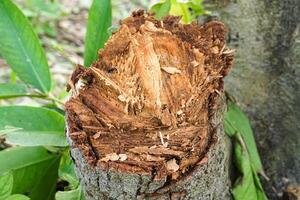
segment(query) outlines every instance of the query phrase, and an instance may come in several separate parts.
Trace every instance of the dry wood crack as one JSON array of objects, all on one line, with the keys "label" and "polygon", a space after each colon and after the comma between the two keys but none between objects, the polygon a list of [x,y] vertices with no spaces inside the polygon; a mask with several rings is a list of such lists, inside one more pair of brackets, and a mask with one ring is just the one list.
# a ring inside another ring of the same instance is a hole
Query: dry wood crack
[{"label": "dry wood crack", "polygon": [[[105,46],[104,50],[99,51],[99,59],[89,68],[78,67],[73,74],[70,83],[73,95],[66,105],[68,132],[72,147],[80,150],[86,162],[92,168],[98,168],[107,172],[112,170],[118,173],[128,173],[152,177],[153,180],[165,180],[176,181],[189,172],[205,157],[215,135],[216,126],[211,124],[211,119],[217,109],[217,100],[223,89],[223,78],[227,73],[232,64],[233,52],[225,47],[225,37],[226,31],[222,23],[213,21],[200,26],[196,24],[185,25],[179,24],[179,17],[167,17],[161,22],[142,12],[136,12],[130,17],[124,20],[119,30],[113,34]],[[85,83],[79,90],[76,86],[79,80]]]}]

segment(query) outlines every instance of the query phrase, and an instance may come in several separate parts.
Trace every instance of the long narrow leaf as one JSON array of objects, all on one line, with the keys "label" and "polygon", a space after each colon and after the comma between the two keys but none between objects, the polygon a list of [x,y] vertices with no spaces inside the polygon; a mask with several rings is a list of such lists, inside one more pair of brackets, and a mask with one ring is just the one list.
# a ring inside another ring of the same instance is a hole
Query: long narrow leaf
[{"label": "long narrow leaf", "polygon": [[32,200],[53,199],[54,195],[57,178],[57,173],[60,159],[60,155],[53,154],[48,152],[45,148],[41,147],[18,147],[6,149],[0,152],[0,176],[10,171],[13,173],[13,187],[12,194],[19,194],[27,193]]},{"label": "long narrow leaf", "polygon": [[251,166],[250,161],[247,150],[243,149],[242,145],[237,142],[234,146],[234,152],[235,162],[237,169],[241,172],[242,176],[237,180],[233,186],[232,194],[233,194],[235,200],[261,200],[257,198],[256,188],[254,182]]},{"label": "long narrow leaf", "polygon": [[34,33],[33,29],[28,20],[18,8],[9,0],[0,0],[0,53],[20,78],[23,81],[33,86],[41,91],[45,93],[49,92],[51,87],[51,79],[46,57],[43,49],[36,34]]},{"label": "long narrow leaf", "polygon": [[112,21],[112,14],[111,1],[109,0],[94,0],[91,7],[89,11],[87,27],[87,32],[85,38],[84,64],[87,67],[91,65],[93,61],[97,60],[98,50],[104,47],[104,45],[109,37],[109,35],[108,28],[111,27]]},{"label": "long narrow leaf", "polygon": [[0,84],[0,99],[12,98],[16,97],[29,95],[26,89],[26,86],[22,84],[17,84],[7,83],[3,83],[5,84]]},{"label": "long narrow leaf", "polygon": [[251,161],[252,166],[254,167],[255,171],[259,173],[263,173],[263,169],[262,165],[257,149],[250,123],[247,117],[235,103],[231,101],[228,101],[228,110],[225,116],[225,129],[226,133],[232,135],[238,132],[240,133],[242,137],[246,144],[249,154]]}]

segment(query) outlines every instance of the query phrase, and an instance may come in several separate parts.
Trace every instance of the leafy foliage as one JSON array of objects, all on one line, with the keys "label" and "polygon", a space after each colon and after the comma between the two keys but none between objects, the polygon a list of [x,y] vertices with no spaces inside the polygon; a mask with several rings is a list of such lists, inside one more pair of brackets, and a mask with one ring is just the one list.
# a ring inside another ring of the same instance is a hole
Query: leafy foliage
[{"label": "leafy foliage", "polygon": [[[5,150],[0,152],[0,175],[11,172],[13,176],[13,185],[12,194],[19,194],[28,193],[30,198],[33,200],[47,199],[51,199],[54,195],[57,178],[58,164],[59,164],[60,156],[61,155],[50,153],[43,147],[16,147]],[[8,163],[7,158],[10,158]]]},{"label": "leafy foliage", "polygon": [[231,101],[228,101],[228,110],[226,114],[225,123],[225,130],[231,137],[235,136],[236,133],[239,133],[244,141],[247,148],[252,165],[256,172],[261,173],[259,172],[263,173],[263,170],[260,158],[258,153],[250,123],[247,117],[235,103]]},{"label": "leafy foliage", "polygon": [[208,14],[209,12],[204,9],[202,5],[202,0],[193,0],[186,2],[179,2],[176,0],[164,0],[154,5],[150,8],[150,12],[154,12],[157,19],[160,19],[168,14],[176,16],[182,16],[181,22],[184,23],[190,23],[194,20],[200,15],[204,14]]},{"label": "leafy foliage", "polygon": [[92,62],[96,60],[98,56],[98,50],[104,47],[105,42],[106,42],[109,37],[109,33],[108,30],[111,26],[112,20],[111,5],[111,1],[109,0],[95,0],[93,2],[89,12],[88,20],[87,25],[87,31],[85,39],[84,63],[84,65],[88,67],[92,64]]},{"label": "leafy foliage", "polygon": [[37,36],[34,32],[31,25],[27,19],[19,9],[9,0],[0,0],[0,20],[0,53],[15,72],[19,77],[20,79],[38,89],[42,92],[46,93],[50,91],[51,85],[51,79],[47,61],[44,51],[41,46]]},{"label": "leafy foliage", "polygon": [[[7,143],[16,145],[29,146],[67,146],[64,133],[64,129],[65,125],[63,116],[57,112],[46,108],[42,108],[25,106],[9,106],[7,107],[0,107],[0,114],[1,112],[0,121],[0,134],[5,135]],[[30,118],[27,116],[31,116]]]},{"label": "leafy foliage", "polygon": [[234,157],[235,165],[239,171],[241,175],[235,182],[232,191],[233,196],[235,200],[242,200],[246,199],[257,200],[268,200],[264,192],[258,177],[257,173],[262,173],[263,175],[263,170],[259,155],[256,146],[251,127],[248,119],[238,106],[232,101],[228,99],[227,107],[228,105],[228,110],[225,116],[225,131],[229,137],[233,138],[234,146]]}]

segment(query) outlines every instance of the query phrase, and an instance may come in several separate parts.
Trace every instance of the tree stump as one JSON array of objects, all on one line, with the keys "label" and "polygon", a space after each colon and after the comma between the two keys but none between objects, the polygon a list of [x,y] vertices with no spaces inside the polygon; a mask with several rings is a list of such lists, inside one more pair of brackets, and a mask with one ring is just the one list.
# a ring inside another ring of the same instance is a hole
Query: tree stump
[{"label": "tree stump", "polygon": [[200,26],[196,24],[183,25],[179,23],[180,18],[168,16],[161,21],[155,20],[153,16],[137,11],[123,21],[119,30],[113,34],[105,46],[104,50],[99,51],[99,59],[89,68],[77,67],[70,80],[69,87],[72,91],[72,97],[66,104],[67,135],[71,148],[71,154],[74,161],[76,170],[88,199],[230,199],[229,188],[229,164],[230,146],[223,131],[222,118],[224,109],[223,92],[223,78],[228,72],[232,64],[233,58],[232,51],[226,48],[225,43],[226,30],[222,23],[213,21]]}]

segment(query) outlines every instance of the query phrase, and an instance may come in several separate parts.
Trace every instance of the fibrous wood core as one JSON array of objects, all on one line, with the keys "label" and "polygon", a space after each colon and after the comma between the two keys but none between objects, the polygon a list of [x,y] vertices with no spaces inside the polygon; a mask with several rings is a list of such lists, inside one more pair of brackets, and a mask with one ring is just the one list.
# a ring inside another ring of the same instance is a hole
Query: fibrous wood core
[{"label": "fibrous wood core", "polygon": [[217,107],[217,99],[223,88],[223,79],[231,66],[233,58],[232,51],[225,47],[225,37],[226,31],[222,23],[213,21],[200,26],[195,23],[184,25],[179,22],[180,18],[176,17],[165,17],[162,21],[157,20],[151,15],[139,11],[122,21],[119,30],[113,34],[103,49],[99,51],[99,58],[89,68],[77,67],[72,76],[69,85],[73,95],[66,105],[68,132],[73,142],[83,153],[86,160],[92,166],[97,166],[104,170],[108,169],[123,172],[150,175],[156,179],[165,179],[176,180],[186,173],[203,160],[208,149],[213,140],[215,127],[211,126],[210,119]]}]

